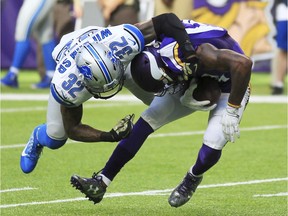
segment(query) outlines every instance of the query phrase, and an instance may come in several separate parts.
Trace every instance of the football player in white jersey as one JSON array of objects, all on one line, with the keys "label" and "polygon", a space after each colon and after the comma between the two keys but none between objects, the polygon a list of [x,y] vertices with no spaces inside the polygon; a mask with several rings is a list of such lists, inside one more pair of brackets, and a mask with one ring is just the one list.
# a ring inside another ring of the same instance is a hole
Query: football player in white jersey
[{"label": "football player in white jersey", "polygon": [[183,25],[177,16],[171,13],[167,13],[155,17],[148,21],[134,25],[126,24],[106,28],[91,26],[68,34],[64,36],[54,50],[52,54],[57,64],[53,79],[50,88],[50,93],[48,101],[47,118],[46,123],[35,127],[27,144],[22,153],[20,160],[20,165],[23,172],[28,173],[32,172],[36,166],[40,155],[44,147],[52,149],[57,149],[64,145],[68,138],[79,141],[88,142],[97,142],[102,141],[113,142],[118,141],[127,136],[132,128],[133,115],[128,115],[123,119],[109,132],[102,131],[94,128],[81,122],[83,111],[82,103],[93,97],[103,99],[107,99],[111,97],[121,90],[123,83],[134,94],[141,99],[144,103],[149,104],[153,98],[153,94],[144,91],[133,82],[129,69],[124,72],[128,65],[135,56],[143,50],[145,45],[158,38],[164,35],[175,38],[181,46],[181,50],[185,53],[185,57],[187,61],[193,52],[193,48]]},{"label": "football player in white jersey", "polygon": [[[160,92],[165,89],[164,96],[155,98],[147,109],[142,113],[140,118],[135,124],[131,133],[126,139],[121,140],[101,172],[93,174],[92,178],[84,178],[74,174],[71,178],[71,183],[94,203],[101,202],[107,187],[127,162],[133,158],[149,135],[166,124],[193,113],[199,110],[210,111],[207,126],[196,162],[188,171],[183,180],[172,192],[168,201],[172,207],[178,207],[184,205],[190,199],[203,178],[203,174],[217,163],[221,156],[222,150],[228,141],[233,142],[240,136],[239,124],[250,95],[249,83],[252,65],[252,61],[245,56],[238,43],[231,38],[225,29],[196,22],[192,20],[183,20],[185,27],[195,51],[195,59],[191,59],[188,64],[184,62],[183,54],[175,40],[169,37],[160,37],[161,43],[154,46],[149,46],[132,60],[131,67],[131,73],[134,80],[140,87],[150,92]],[[211,101],[198,101],[193,98],[193,92],[197,85],[197,80],[207,76],[217,80],[221,94],[216,104],[208,105]],[[190,82],[185,89],[186,81]],[[97,191],[90,190],[97,187]]]}]

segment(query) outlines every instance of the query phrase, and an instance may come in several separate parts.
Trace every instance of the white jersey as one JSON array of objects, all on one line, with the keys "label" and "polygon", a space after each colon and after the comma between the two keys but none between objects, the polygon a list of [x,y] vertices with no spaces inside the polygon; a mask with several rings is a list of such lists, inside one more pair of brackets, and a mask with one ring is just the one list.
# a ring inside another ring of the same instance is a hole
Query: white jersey
[{"label": "white jersey", "polygon": [[51,93],[57,102],[63,105],[72,107],[74,106],[78,106],[92,97],[93,95],[89,93],[83,85],[79,76],[80,73],[76,67],[75,58],[78,52],[83,45],[88,42],[96,42],[104,44],[112,51],[115,56],[117,56],[126,68],[133,58],[144,49],[144,37],[140,30],[133,25],[127,24],[117,26],[104,28],[103,27],[91,26],[76,31],[63,36],[59,44],[55,48],[52,55],[57,64],[51,87]]}]

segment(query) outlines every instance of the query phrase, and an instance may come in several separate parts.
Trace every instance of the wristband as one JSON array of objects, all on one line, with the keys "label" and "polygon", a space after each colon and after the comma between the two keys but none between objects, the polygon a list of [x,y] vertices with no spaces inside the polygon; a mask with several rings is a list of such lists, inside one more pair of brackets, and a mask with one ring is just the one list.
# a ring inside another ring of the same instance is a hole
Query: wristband
[{"label": "wristband", "polygon": [[235,105],[231,103],[227,102],[228,106],[235,108],[240,108],[242,106],[240,105]]},{"label": "wristband", "polygon": [[191,42],[189,41],[185,41],[184,43],[179,45],[180,49],[182,52],[184,56],[185,60],[185,61],[189,60],[189,57],[192,58],[192,55],[195,54],[195,51],[193,47]]}]

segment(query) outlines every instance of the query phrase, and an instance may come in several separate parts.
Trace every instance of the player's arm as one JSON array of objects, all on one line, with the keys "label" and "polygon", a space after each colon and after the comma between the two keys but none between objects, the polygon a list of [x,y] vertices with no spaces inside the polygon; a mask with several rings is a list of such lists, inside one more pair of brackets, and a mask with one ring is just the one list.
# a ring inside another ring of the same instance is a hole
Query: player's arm
[{"label": "player's arm", "polygon": [[131,131],[133,127],[133,122],[134,114],[128,115],[124,118],[119,121],[109,132],[102,131],[85,124],[82,124],[81,121],[83,113],[83,106],[81,105],[77,107],[69,108],[61,105],[61,110],[62,118],[65,130],[69,138],[73,140],[85,142],[97,142],[102,141],[113,142],[118,141],[128,136]]},{"label": "player's arm", "polygon": [[191,43],[188,35],[182,22],[181,21],[175,14],[171,13],[166,13],[154,17],[150,20],[145,22],[135,24],[135,26],[139,28],[143,35],[145,40],[145,44],[147,44],[153,41],[154,40],[158,40],[162,37],[160,36],[163,35],[174,38],[178,43],[186,59],[190,59],[188,58],[194,53],[194,49]]},{"label": "player's arm", "polygon": [[231,75],[231,83],[232,83],[230,95],[228,101],[230,105],[240,106],[242,100],[249,83],[251,74],[252,62],[249,58],[245,56],[230,50],[222,49],[218,49],[210,44],[203,44],[198,47],[196,51],[196,55],[199,59],[201,65],[204,65],[205,69],[213,69],[230,71]]}]

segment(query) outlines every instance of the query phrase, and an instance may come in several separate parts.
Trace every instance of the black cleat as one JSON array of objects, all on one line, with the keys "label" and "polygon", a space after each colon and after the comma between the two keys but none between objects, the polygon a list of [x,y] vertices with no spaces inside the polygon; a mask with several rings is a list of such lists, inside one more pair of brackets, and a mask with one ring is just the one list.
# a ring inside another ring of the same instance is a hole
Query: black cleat
[{"label": "black cleat", "polygon": [[71,176],[70,182],[76,189],[81,191],[82,193],[86,195],[86,196],[89,200],[94,202],[94,204],[101,202],[106,191],[107,186],[105,184],[102,180],[102,176],[98,175],[94,173],[92,177],[93,178],[86,178],[75,175]]},{"label": "black cleat", "polygon": [[284,88],[282,87],[272,87],[272,93],[270,94],[275,95],[282,95],[284,92]]},{"label": "black cleat", "polygon": [[172,192],[168,200],[169,204],[173,207],[177,207],[176,208],[183,205],[190,200],[190,199],[195,192],[198,186],[201,182],[203,178],[203,176],[199,177],[196,177],[192,175],[192,174],[188,172],[182,181]]}]

